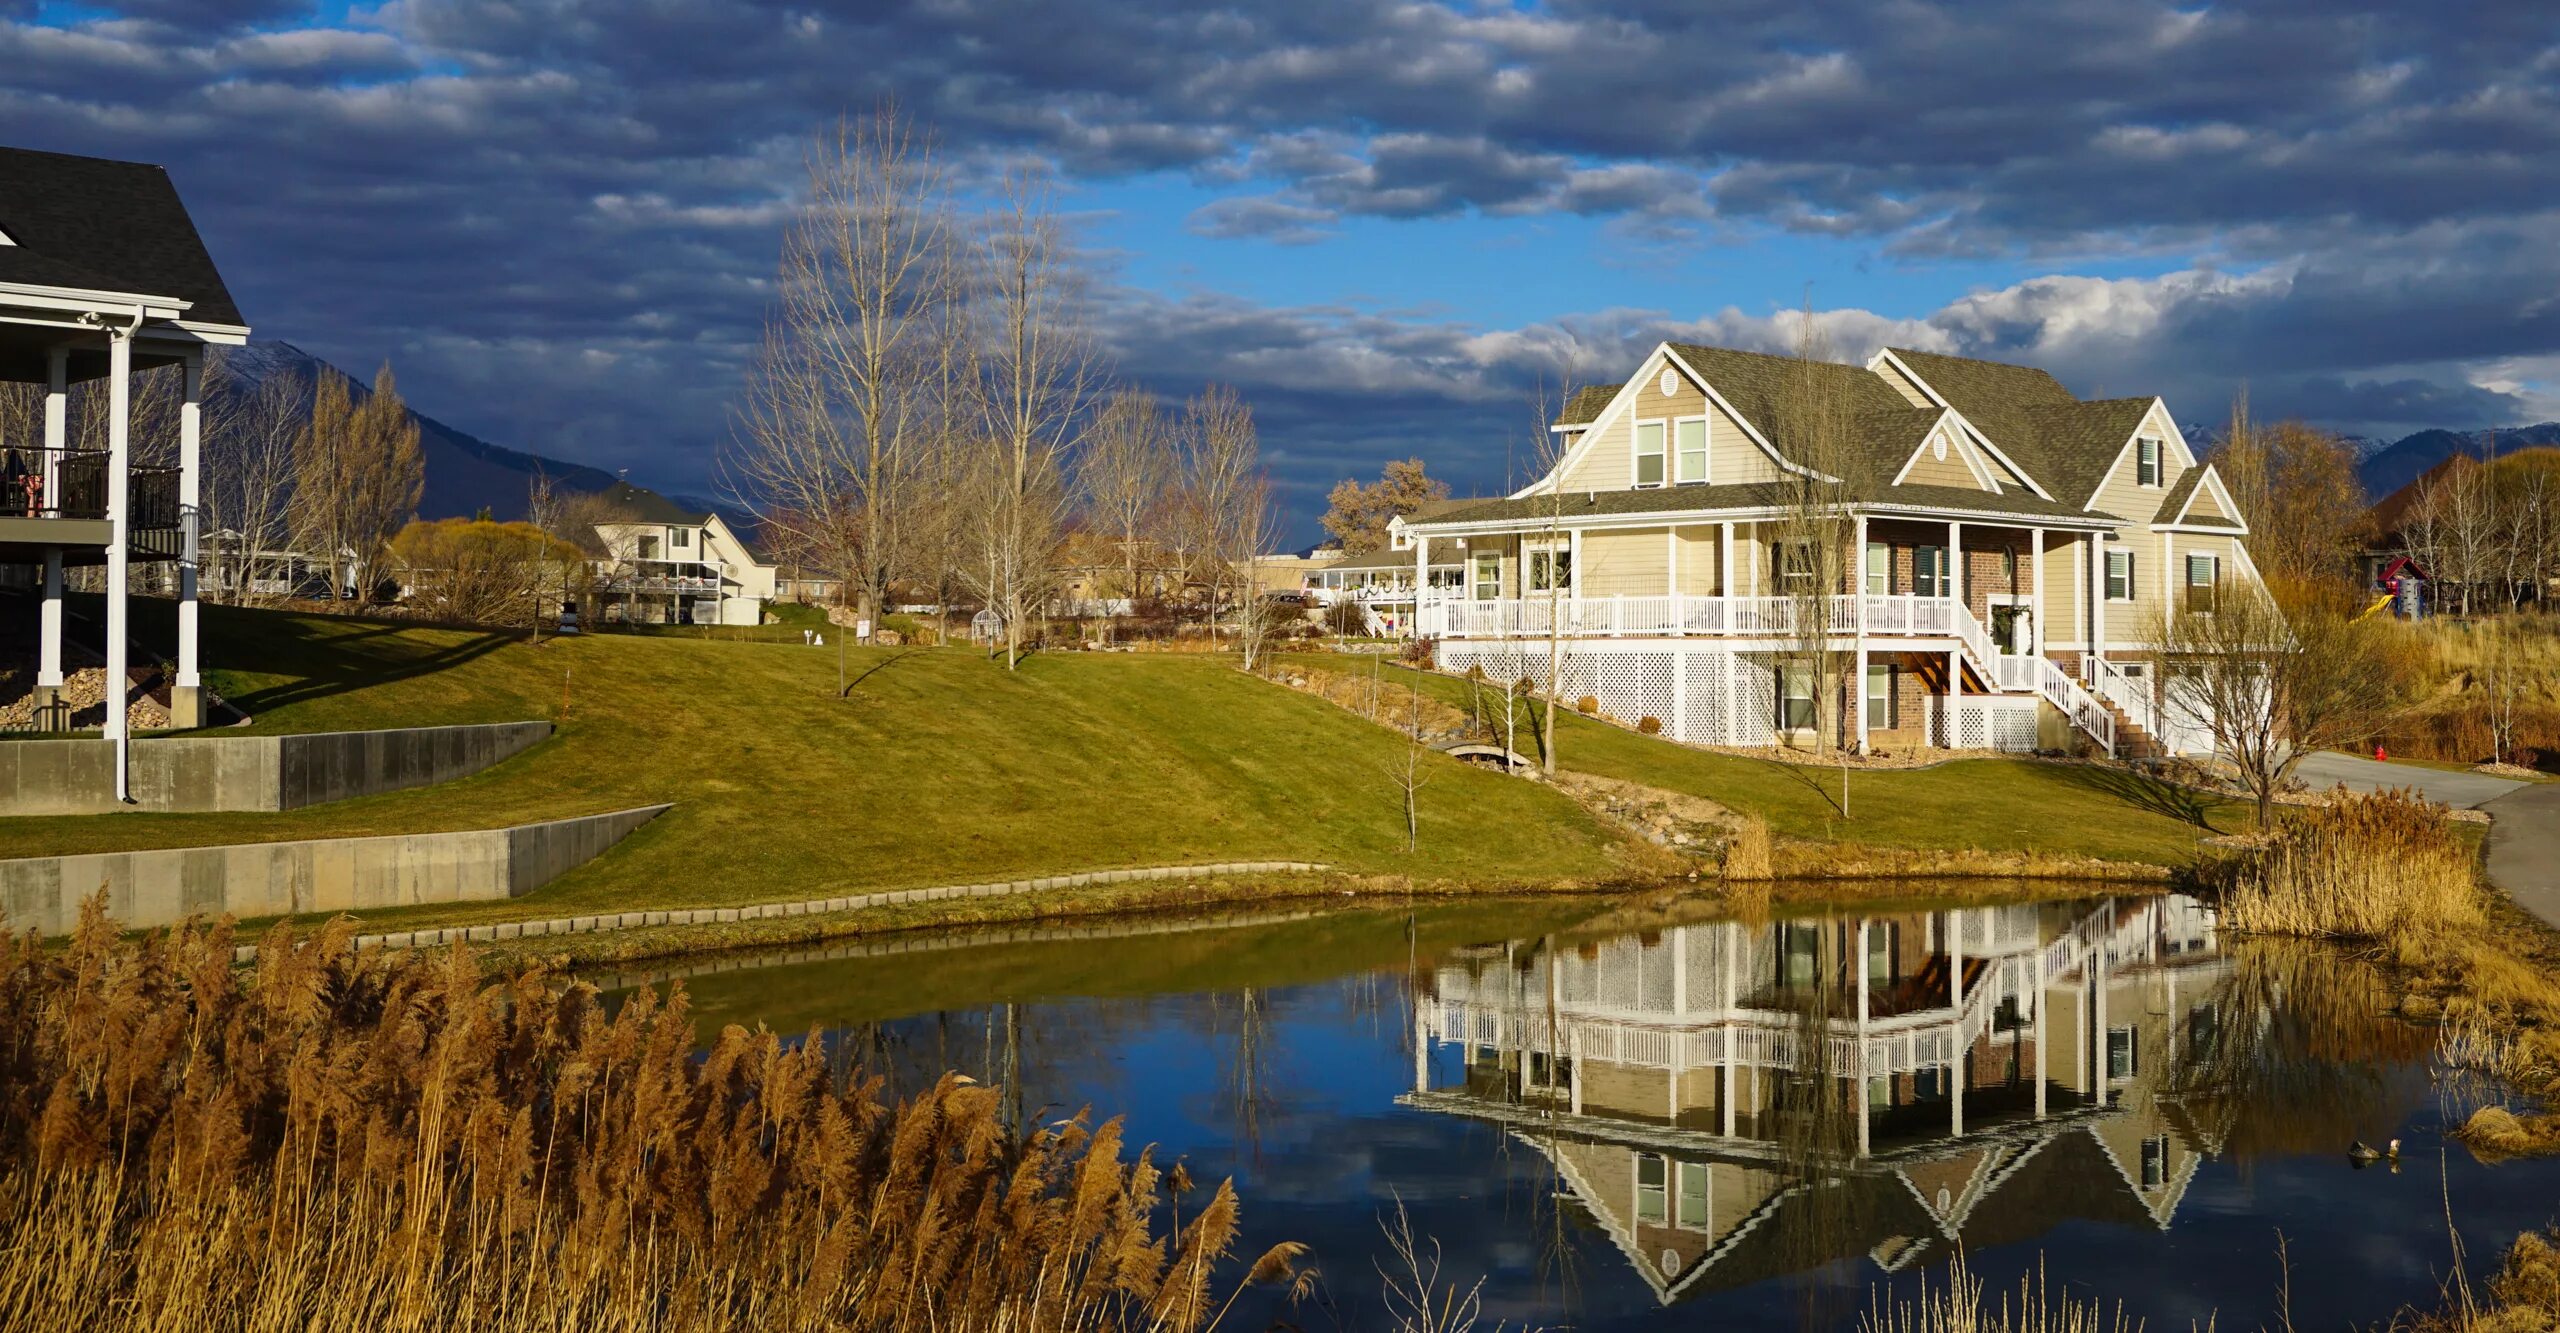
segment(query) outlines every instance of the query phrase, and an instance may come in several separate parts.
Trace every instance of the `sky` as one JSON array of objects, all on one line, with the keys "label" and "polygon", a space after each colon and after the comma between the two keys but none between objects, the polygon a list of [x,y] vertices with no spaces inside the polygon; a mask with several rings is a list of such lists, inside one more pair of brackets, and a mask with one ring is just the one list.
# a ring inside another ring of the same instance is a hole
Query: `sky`
[{"label": "sky", "polygon": [[414,407],[483,438],[693,492],[713,492],[813,131],[891,100],[926,126],[964,180],[1042,167],[1096,272],[1096,327],[1118,376],[1177,400],[1217,381],[1244,393],[1302,543],[1332,482],[1416,454],[1462,494],[1498,492],[1524,472],[1540,383],[1618,379],[1664,338],[1784,351],[1807,309],[1843,358],[1893,344],[2042,365],[2082,394],[2161,394],[2183,424],[2210,427],[2244,387],[2254,409],[2373,437],[2560,419],[2560,7],[2541,3],[2362,5],[2315,0],[2178,7],[2131,0],[1547,0],[1281,0],[1253,6],[1111,0],[722,0],[120,0],[0,0],[0,143],[168,166],[258,336],[286,339],[359,374],[388,359]]}]

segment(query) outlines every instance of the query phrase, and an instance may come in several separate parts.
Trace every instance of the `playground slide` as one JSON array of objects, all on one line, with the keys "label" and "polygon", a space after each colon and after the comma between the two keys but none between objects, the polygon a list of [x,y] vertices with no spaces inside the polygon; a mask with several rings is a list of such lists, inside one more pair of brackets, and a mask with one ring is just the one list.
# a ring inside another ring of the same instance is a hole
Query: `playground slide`
[{"label": "playground slide", "polygon": [[2358,615],[2356,619],[2361,620],[2385,609],[2395,600],[2395,594],[2385,593]]}]

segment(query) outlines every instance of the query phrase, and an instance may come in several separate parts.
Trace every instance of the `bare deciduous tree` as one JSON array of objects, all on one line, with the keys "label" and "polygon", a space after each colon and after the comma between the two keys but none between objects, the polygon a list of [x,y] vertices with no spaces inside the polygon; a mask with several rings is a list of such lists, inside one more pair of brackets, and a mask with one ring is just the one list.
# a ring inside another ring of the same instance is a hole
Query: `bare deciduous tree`
[{"label": "bare deciduous tree", "polygon": [[1018,174],[1007,181],[1006,200],[979,243],[982,284],[981,347],[983,423],[978,434],[969,519],[977,537],[968,576],[980,598],[1003,622],[1003,652],[1009,670],[1020,663],[1025,625],[1042,610],[1052,585],[1066,505],[1068,458],[1094,375],[1094,351],[1085,322],[1083,272],[1054,213],[1045,180]]},{"label": "bare deciduous tree", "polygon": [[808,161],[808,198],[786,235],[779,282],[781,298],[759,350],[737,442],[727,462],[733,485],[778,538],[833,570],[852,591],[859,612],[875,624],[887,608],[891,583],[909,572],[921,536],[907,525],[920,516],[933,433],[934,329],[956,294],[949,287],[953,225],[939,160],[921,132],[892,106],[842,123],[813,142]]},{"label": "bare deciduous tree", "polygon": [[1091,527],[1116,545],[1122,566],[1115,593],[1135,604],[1145,591],[1142,579],[1142,549],[1152,521],[1165,507],[1165,494],[1177,474],[1172,441],[1153,395],[1135,388],[1122,388],[1108,395],[1085,433],[1077,473],[1079,488]]},{"label": "bare deciduous tree", "polygon": [[2266,426],[2252,420],[2245,393],[2235,399],[2228,423],[2209,457],[2250,530],[2247,542],[2253,561],[2267,578],[2288,581],[2344,578],[2369,532],[2368,502],[2358,477],[2356,456],[2342,438],[2293,419]]},{"label": "bare deciduous tree", "polygon": [[[1835,363],[1827,335],[1808,307],[1802,313],[1784,388],[1784,409],[1775,426],[1777,450],[1794,465],[1780,484],[1784,493],[1773,554],[1782,596],[1789,598],[1794,649],[1780,670],[1797,672],[1811,697],[1812,715],[1801,720],[1779,717],[1779,735],[1810,729],[1816,750],[1832,748],[1840,759],[1840,812],[1849,815],[1848,757],[1864,747],[1850,722],[1849,691],[1865,685],[1851,679],[1861,654],[1854,638],[1835,632],[1833,609],[1840,597],[1855,592],[1857,519],[1851,501],[1870,492],[1873,471],[1853,439],[1847,369]],[[1781,702],[1795,696],[1792,690],[1780,688]]]},{"label": "bare deciduous tree", "polygon": [[2162,705],[2204,731],[2255,801],[2261,828],[2302,757],[2316,750],[2354,746],[2374,733],[2404,705],[2411,667],[2400,642],[2397,621],[2361,615],[2356,594],[2336,581],[2259,586],[2225,580],[2207,596],[2191,595],[2156,615],[2152,635],[2160,649]]},{"label": "bare deciduous tree", "polygon": [[207,533],[232,534],[208,546],[215,565],[214,592],[234,602],[254,601],[267,555],[290,544],[288,510],[295,469],[295,445],[312,402],[313,382],[298,374],[276,371],[252,379],[238,373],[227,350],[218,348],[207,364],[201,496]]},{"label": "bare deciduous tree", "polygon": [[325,370],[317,379],[310,414],[293,446],[294,481],[288,515],[299,545],[325,559],[331,570],[333,590],[352,588],[369,573],[392,535],[414,517],[425,481],[418,423],[408,415],[389,365],[383,365],[363,402],[354,402],[346,377]]}]

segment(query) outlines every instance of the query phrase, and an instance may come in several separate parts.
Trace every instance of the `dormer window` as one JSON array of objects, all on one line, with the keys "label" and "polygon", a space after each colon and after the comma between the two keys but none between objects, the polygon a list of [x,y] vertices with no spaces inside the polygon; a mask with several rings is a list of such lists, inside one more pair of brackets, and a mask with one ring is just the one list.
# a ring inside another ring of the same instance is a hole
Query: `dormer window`
[{"label": "dormer window", "polygon": [[1666,477],[1665,438],[1665,422],[1639,422],[1635,427],[1634,462],[1634,485],[1638,487],[1658,487],[1663,485]]},{"label": "dormer window", "polygon": [[2162,485],[2162,441],[2146,437],[2137,440],[2137,485],[2148,488],[2155,488]]},{"label": "dormer window", "polygon": [[671,548],[681,550],[690,548],[692,534],[690,529],[684,528],[671,529]]}]

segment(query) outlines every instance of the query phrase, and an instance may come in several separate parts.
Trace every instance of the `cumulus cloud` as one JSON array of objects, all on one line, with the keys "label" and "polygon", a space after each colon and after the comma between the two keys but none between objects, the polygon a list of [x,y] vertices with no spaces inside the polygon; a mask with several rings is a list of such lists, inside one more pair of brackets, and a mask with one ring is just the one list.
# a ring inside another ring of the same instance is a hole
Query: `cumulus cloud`
[{"label": "cumulus cloud", "polygon": [[[1671,0],[1560,0],[1534,7],[1323,0],[1245,8],[1073,0],[1026,7],[860,0],[633,6],[618,0],[398,0],[323,20],[305,0],[135,0],[54,10],[0,0],[0,117],[14,143],[166,162],[260,326],[360,366],[394,355],[415,398],[477,434],[694,483],[707,471],[767,289],[809,127],[889,97],[933,125],[964,179],[1028,155],[1076,182],[1170,175],[1217,196],[1185,219],[1192,234],[1238,247],[1322,245],[1359,217],[1430,221],[1459,216],[1596,218],[1659,252],[1794,232],[1850,239],[1890,262],[1948,256],[2170,256],[2160,277],[2046,277],[1971,294],[1909,319],[1843,309],[1822,316],[1844,354],[1892,341],[2045,363],[2082,391],[2161,394],[2203,418],[2245,378],[2261,406],[2369,428],[2551,411],[2560,291],[2560,33],[2537,8],[2011,0],[1943,7],[1860,0],[1708,10]],[[1509,330],[1366,306],[1124,291],[1105,301],[1127,373],[1179,393],[1217,377],[1255,394],[1296,494],[1394,452],[1428,451],[1474,486],[1501,485],[1538,381],[1572,358],[1592,378],[1665,335],[1781,350],[1792,343],[1791,312],[1578,310]]]}]

